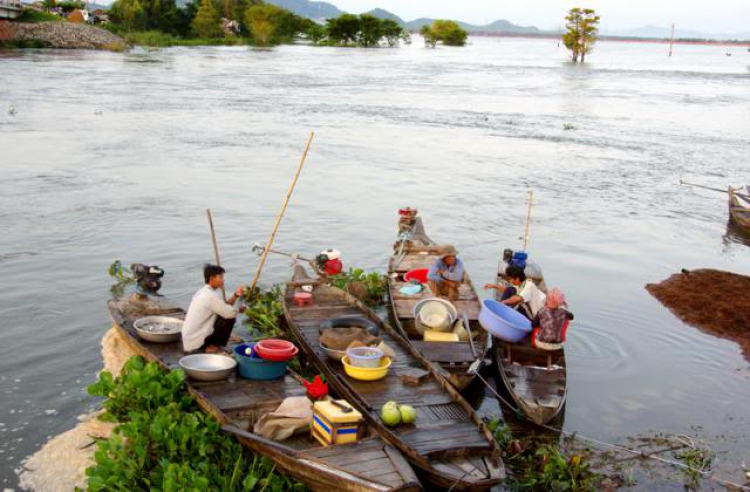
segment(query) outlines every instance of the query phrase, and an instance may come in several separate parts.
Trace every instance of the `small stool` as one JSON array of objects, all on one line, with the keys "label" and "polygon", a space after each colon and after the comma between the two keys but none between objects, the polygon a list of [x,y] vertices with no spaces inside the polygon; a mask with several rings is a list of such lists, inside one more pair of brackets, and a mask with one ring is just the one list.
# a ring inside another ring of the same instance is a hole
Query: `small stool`
[{"label": "small stool", "polygon": [[294,294],[293,298],[295,306],[302,308],[303,307],[310,306],[314,305],[313,294],[305,292],[298,292]]}]

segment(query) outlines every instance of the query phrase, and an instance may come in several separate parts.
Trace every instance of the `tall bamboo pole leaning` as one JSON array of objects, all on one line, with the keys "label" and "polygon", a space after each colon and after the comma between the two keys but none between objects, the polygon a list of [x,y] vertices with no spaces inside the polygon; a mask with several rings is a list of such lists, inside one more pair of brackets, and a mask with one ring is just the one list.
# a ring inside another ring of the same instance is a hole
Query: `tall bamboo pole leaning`
[{"label": "tall bamboo pole leaning", "polygon": [[[210,209],[207,209],[206,212],[212,241],[215,259],[217,266],[221,266],[221,264],[218,246],[211,213]],[[226,302],[226,294],[225,287],[222,287],[222,295],[225,302]]]},{"label": "tall bamboo pole leaning", "polygon": [[523,251],[526,251],[528,245],[531,216],[532,205],[533,201],[533,190],[529,190],[529,201],[527,210],[526,219],[524,238],[524,242]]},{"label": "tall bamboo pole leaning", "polygon": [[280,224],[301,172],[304,165],[314,136],[314,132],[311,132],[304,151],[301,158],[300,163],[289,189],[282,207],[277,217],[272,231],[262,255],[254,278],[250,286],[250,293],[254,292],[267,257],[267,256],[271,249]]}]

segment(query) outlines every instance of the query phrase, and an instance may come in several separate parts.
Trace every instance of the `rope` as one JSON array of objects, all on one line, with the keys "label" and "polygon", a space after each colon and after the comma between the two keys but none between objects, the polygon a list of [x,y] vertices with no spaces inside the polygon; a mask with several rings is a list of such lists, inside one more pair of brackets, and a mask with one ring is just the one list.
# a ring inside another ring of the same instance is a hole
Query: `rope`
[{"label": "rope", "polygon": [[[569,432],[559,428],[544,424],[539,426],[546,429],[569,437],[574,439],[578,439],[602,446],[636,455],[643,458],[647,458],[696,473],[709,480],[714,481],[726,487],[730,486],[745,491],[750,491],[750,487],[746,485],[741,485],[722,478],[713,476],[711,472],[704,471],[703,469],[697,469],[683,463],[671,460],[615,444],[609,443],[586,436],[576,432]],[[476,377],[480,379],[485,386],[495,395],[500,402],[504,404],[518,416],[528,421],[534,423],[515,406],[511,404],[506,400],[477,372]],[[679,442],[685,444],[683,440],[678,439]],[[689,447],[695,448],[694,445]]]}]

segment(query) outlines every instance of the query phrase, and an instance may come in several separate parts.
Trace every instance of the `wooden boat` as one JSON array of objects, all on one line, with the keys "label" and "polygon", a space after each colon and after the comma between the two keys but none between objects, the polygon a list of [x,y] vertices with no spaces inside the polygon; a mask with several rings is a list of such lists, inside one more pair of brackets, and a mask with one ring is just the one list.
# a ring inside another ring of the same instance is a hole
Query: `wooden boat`
[{"label": "wooden boat", "polygon": [[746,186],[743,190],[742,188],[737,189],[729,188],[729,211],[731,220],[746,231],[750,231],[750,199],[746,198],[750,196],[750,186]]},{"label": "wooden boat", "polygon": [[[529,340],[518,343],[510,343],[493,337],[493,357],[501,380],[519,410],[534,423],[538,425],[547,424],[558,416],[564,407],[567,395],[567,370],[564,348],[557,351],[547,351],[531,347]],[[530,276],[540,289],[546,292],[546,284],[539,268],[526,268],[538,272],[538,277]],[[505,262],[501,261],[498,269],[497,284],[508,284],[505,275]],[[498,290],[496,300],[500,300],[501,294]]]},{"label": "wooden boat", "polygon": [[[234,434],[242,445],[254,452],[272,459],[281,471],[303,482],[313,490],[329,492],[336,490],[359,492],[412,491],[421,490],[420,483],[409,463],[397,449],[385,441],[373,429],[368,437],[354,444],[323,447],[307,433],[294,436],[282,442],[274,442],[252,433],[253,424],[264,414],[277,408],[286,397],[305,396],[306,391],[297,376],[290,373],[283,380],[265,381],[251,381],[232,376],[227,381],[208,383],[189,381],[188,386],[190,392],[196,399],[201,409],[211,415],[224,425],[224,429]],[[129,299],[110,300],[109,311],[116,328],[133,351],[149,360],[157,362],[166,369],[178,368],[178,362],[183,355],[181,341],[173,343],[149,343],[138,338],[132,324],[140,316],[159,314],[184,319],[185,312],[178,308],[163,305],[158,309],[138,310]]]},{"label": "wooden boat", "polygon": [[460,287],[458,300],[453,303],[461,317],[468,316],[470,332],[474,335],[473,340],[465,342],[426,342],[415,328],[414,307],[420,301],[434,296],[428,288],[415,295],[404,295],[399,290],[408,284],[403,276],[411,270],[429,268],[446,245],[438,245],[427,236],[421,217],[413,216],[411,218],[401,219],[399,226],[400,231],[399,240],[394,247],[394,253],[389,262],[389,289],[392,323],[402,334],[406,334],[411,344],[429,361],[440,365],[449,381],[460,391],[470,384],[476,375],[468,370],[476,360],[484,360],[488,347],[489,337],[478,323],[478,316],[481,309],[481,304],[475,288],[467,273],[464,284]]},{"label": "wooden boat", "polygon": [[[350,294],[316,280],[309,279],[301,266],[297,266],[292,282],[288,282],[283,305],[284,315],[290,330],[304,351],[326,377],[329,383],[365,416],[369,424],[401,451],[414,467],[418,468],[430,489],[437,487],[455,490],[485,490],[500,483],[504,477],[504,469],[498,445],[484,423],[471,407],[437,370],[396,331]],[[388,374],[383,380],[369,382],[360,381],[347,376],[341,362],[327,357],[319,342],[319,327],[327,320],[345,316],[363,317],[378,325],[381,339],[397,353]],[[416,410],[418,416],[416,424],[388,428],[380,421],[379,410],[388,401],[412,405]],[[297,307],[294,302],[294,294],[303,286],[312,286],[313,306]],[[426,371],[427,379],[416,386],[406,384],[401,378],[404,373],[414,371],[414,367]]]}]

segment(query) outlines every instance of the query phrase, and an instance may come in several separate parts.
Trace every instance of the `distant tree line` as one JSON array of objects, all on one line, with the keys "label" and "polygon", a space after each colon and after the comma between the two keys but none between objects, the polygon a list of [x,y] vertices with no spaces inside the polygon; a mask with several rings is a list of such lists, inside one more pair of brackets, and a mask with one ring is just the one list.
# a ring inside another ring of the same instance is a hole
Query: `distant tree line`
[{"label": "distant tree line", "polygon": [[433,48],[440,42],[447,46],[465,46],[468,36],[468,32],[460,26],[457,22],[450,20],[436,20],[430,25],[423,25],[419,33],[423,36],[426,46]]},{"label": "distant tree line", "polygon": [[126,32],[141,31],[158,31],[169,35],[207,39],[216,39],[224,37],[242,37],[249,38],[256,44],[265,46],[289,41],[295,36],[308,30],[315,23],[279,7],[265,3],[261,0],[192,0],[183,8],[178,8],[174,0],[115,0],[110,9],[110,18],[115,27]]},{"label": "distant tree line", "polygon": [[306,33],[311,41],[317,45],[340,46],[358,46],[367,48],[379,46],[383,43],[395,48],[402,41],[406,43],[411,43],[410,34],[393,19],[381,19],[369,14],[356,15],[352,14],[343,14],[336,18],[327,19],[325,25],[314,24],[307,29]]}]

